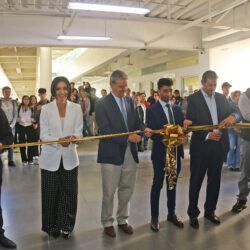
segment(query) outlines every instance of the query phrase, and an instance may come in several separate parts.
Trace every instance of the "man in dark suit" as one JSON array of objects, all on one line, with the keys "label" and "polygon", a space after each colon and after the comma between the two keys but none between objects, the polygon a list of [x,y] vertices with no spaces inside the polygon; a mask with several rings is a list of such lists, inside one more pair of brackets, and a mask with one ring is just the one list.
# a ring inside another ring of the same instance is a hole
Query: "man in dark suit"
[{"label": "man in dark suit", "polygon": [[[103,194],[101,219],[105,234],[111,237],[115,237],[116,233],[113,224],[114,220],[112,216],[113,212],[113,202],[116,189],[118,189],[118,206],[117,215],[116,215],[119,228],[128,234],[133,234],[133,228],[128,223],[129,211],[128,206],[133,193],[136,177],[136,173],[138,160],[137,143],[141,140],[141,136],[132,133],[132,135],[109,139],[101,140],[100,139],[98,153],[98,163],[101,163],[102,172]],[[111,74],[110,81],[112,92],[108,95],[99,100],[96,104],[96,119],[99,129],[101,135],[128,132],[128,131],[145,130],[147,136],[150,136],[150,129],[146,128],[139,118],[135,101],[131,97],[125,96],[125,94],[127,87],[127,76],[125,72],[117,70]]]},{"label": "man in dark suit", "polygon": [[[146,115],[147,123],[148,127],[154,130],[162,129],[165,124],[171,124],[183,126],[184,118],[180,107],[172,103],[171,100],[173,87],[173,83],[172,79],[168,78],[161,78],[158,82],[159,101],[148,108]],[[165,173],[163,169],[165,167],[166,149],[162,142],[163,136],[154,134],[152,137],[153,142],[151,158],[153,163],[154,175],[153,182],[151,190],[151,230],[158,232],[159,230],[159,223],[158,219],[159,213],[159,206],[160,192],[162,188],[165,177]],[[173,190],[169,190],[168,179],[166,177],[166,183],[168,202],[167,200],[168,213],[167,220],[171,222],[178,227],[183,227],[183,223],[178,219],[175,213],[176,193],[176,186]],[[180,158],[184,156],[183,150],[183,146],[179,146],[177,150],[177,176],[181,169],[181,160]]]},{"label": "man in dark suit", "polygon": [[[221,171],[224,160],[229,149],[229,142],[227,129],[222,130],[204,131],[199,131],[193,132],[190,145],[190,169],[191,173],[189,191],[189,201],[188,214],[190,218],[190,225],[194,228],[199,228],[198,216],[200,212],[198,206],[198,199],[201,186],[206,173],[207,171],[207,182],[206,201],[204,206],[205,212],[205,218],[216,224],[220,224],[220,219],[215,214],[216,207],[218,199],[221,179]],[[217,74],[213,71],[206,71],[202,77],[202,87],[199,91],[188,98],[188,103],[186,119],[184,122],[184,128],[186,128],[190,125],[219,125],[219,128],[232,124],[237,116],[232,107],[227,100],[225,96],[215,91],[217,84]]]},{"label": "man in dark suit", "polygon": [[[0,107],[0,152],[2,152],[2,149],[3,145],[9,145],[13,143],[13,137],[11,129],[9,123],[5,114],[3,110]],[[2,209],[0,204],[0,245],[7,248],[16,248],[16,244],[5,236],[4,233],[3,224]],[[1,195],[2,177],[2,169],[3,167],[1,157],[0,159],[0,201],[1,199]],[[1,204],[1,200],[0,202]]]}]

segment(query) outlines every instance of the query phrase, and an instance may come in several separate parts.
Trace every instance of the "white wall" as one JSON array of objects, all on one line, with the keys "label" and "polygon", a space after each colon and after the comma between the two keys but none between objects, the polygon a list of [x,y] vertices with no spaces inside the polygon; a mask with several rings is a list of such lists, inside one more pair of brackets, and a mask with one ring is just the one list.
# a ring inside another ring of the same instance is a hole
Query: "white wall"
[{"label": "white wall", "polygon": [[221,84],[226,81],[232,85],[231,91],[238,90],[244,91],[250,87],[249,69],[250,47],[250,41],[249,39],[244,42],[239,42],[235,44],[229,45],[222,47],[211,49],[211,67],[217,72],[218,76],[218,82],[217,91],[221,91]]},{"label": "white wall", "polygon": [[[199,82],[201,81],[202,75],[205,71],[210,69],[209,64],[210,52],[204,52],[201,54],[199,54],[199,64],[193,66],[175,69],[167,71],[146,75],[138,77],[132,77],[128,79],[128,86],[131,90],[132,91],[141,91],[145,92],[148,97],[149,95],[151,86],[150,82],[154,82],[155,90],[156,88],[156,84],[159,79],[163,77],[168,77],[177,79],[176,80],[176,88],[180,90],[182,90],[182,86],[183,78],[187,77],[198,76],[199,78]],[[97,89],[98,94],[103,87],[109,91],[110,90],[109,83],[109,78],[106,79],[90,85]]]}]

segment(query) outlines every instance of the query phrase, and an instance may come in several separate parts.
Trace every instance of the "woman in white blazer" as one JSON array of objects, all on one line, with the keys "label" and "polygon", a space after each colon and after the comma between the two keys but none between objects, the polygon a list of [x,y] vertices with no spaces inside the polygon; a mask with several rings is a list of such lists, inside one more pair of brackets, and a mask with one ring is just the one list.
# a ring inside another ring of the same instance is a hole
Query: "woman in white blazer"
[{"label": "woman in white blazer", "polygon": [[[40,160],[41,176],[42,200],[42,230],[50,235],[54,237],[59,237],[61,232],[64,238],[68,239],[74,227],[75,223],[77,207],[77,195],[78,185],[77,181],[79,161],[75,144],[71,143],[58,143],[60,144],[43,145],[42,147]],[[81,108],[79,104],[71,103],[68,99],[71,93],[70,84],[67,78],[63,77],[57,77],[52,81],[51,88],[52,96],[56,96],[54,101],[42,107],[40,119],[40,138],[42,141],[61,140],[68,138],[78,138],[82,137],[83,124]]]}]

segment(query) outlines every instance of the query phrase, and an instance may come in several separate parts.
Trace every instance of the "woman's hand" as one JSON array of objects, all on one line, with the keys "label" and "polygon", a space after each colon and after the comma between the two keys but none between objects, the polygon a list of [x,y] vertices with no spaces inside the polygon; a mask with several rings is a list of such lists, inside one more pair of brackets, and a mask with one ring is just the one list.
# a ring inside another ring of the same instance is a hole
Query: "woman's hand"
[{"label": "woman's hand", "polygon": [[[71,142],[64,142],[60,143],[63,147],[68,147],[70,143]],[[64,141],[70,139],[70,137],[66,137],[62,138],[59,138],[59,141]]]},{"label": "woman's hand", "polygon": [[[73,135],[72,134],[71,139],[77,139],[77,137]],[[72,144],[79,144],[79,142],[75,141],[77,142],[72,142]]]}]

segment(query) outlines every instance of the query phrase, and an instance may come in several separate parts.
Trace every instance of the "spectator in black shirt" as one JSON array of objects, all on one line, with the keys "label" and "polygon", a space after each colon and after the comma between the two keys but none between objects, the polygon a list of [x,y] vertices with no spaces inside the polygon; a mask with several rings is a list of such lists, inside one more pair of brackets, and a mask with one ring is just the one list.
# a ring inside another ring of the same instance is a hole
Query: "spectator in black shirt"
[{"label": "spectator in black shirt", "polygon": [[154,89],[151,89],[150,91],[150,95],[148,99],[147,98],[147,102],[151,103],[149,104],[151,105],[155,103],[154,94],[155,93]]},{"label": "spectator in black shirt", "polygon": [[183,103],[184,99],[180,96],[180,93],[178,89],[177,88],[174,92],[175,104],[181,107]]},{"label": "spectator in black shirt", "polygon": [[89,115],[89,120],[90,120],[89,122],[92,134],[93,135],[97,135],[98,133],[98,127],[95,120],[95,107],[96,103],[99,98],[96,95],[96,90],[95,88],[91,88],[90,104],[91,104]]},{"label": "spectator in black shirt", "polygon": [[[2,146],[5,145],[9,145],[13,143],[13,137],[11,127],[10,129],[9,123],[7,119],[5,114],[1,108],[0,109],[0,152],[2,152]],[[4,234],[3,224],[2,209],[0,205],[0,245],[7,248],[16,248],[16,244],[12,241],[10,239],[6,238]],[[0,198],[1,196],[2,176],[2,170],[3,166],[2,165],[2,161],[0,157]]]}]

